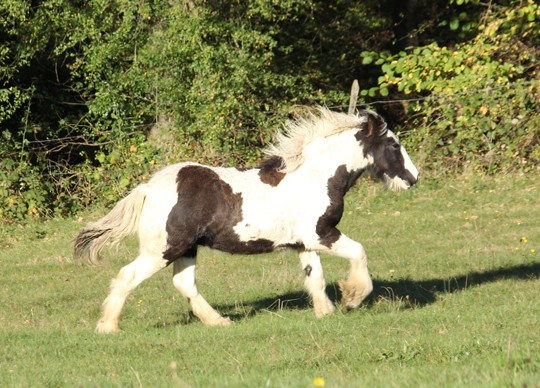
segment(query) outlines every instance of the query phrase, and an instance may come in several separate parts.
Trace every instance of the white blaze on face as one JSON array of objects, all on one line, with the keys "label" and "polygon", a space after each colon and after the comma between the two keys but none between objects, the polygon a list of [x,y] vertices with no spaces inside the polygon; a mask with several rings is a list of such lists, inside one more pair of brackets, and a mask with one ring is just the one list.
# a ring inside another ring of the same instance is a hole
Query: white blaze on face
[{"label": "white blaze on face", "polygon": [[[385,174],[384,177],[385,184],[387,188],[394,191],[405,190],[409,189],[412,185],[407,181],[398,176],[392,178]],[[419,173],[416,167],[413,163],[404,147],[401,144],[400,151],[404,161],[404,166],[405,170],[411,174],[415,181],[418,181]],[[390,131],[388,131],[388,136],[393,138],[399,142],[397,136]]]},{"label": "white blaze on face", "polygon": [[416,180],[418,180],[419,174],[419,173],[416,167],[413,163],[404,147],[402,145],[401,147],[401,153],[405,161],[405,167],[412,175],[415,179]]}]

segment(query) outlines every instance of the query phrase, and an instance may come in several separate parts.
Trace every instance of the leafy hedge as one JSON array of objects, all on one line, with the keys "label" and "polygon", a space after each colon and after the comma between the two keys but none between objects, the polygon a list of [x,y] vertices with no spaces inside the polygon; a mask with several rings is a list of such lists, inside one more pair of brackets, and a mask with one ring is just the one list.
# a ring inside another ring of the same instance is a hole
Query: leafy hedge
[{"label": "leafy hedge", "polygon": [[540,49],[540,6],[530,1],[511,8],[495,7],[486,11],[478,28],[478,34],[472,39],[451,47],[439,46],[436,42],[394,55],[363,52],[364,63],[374,62],[381,65],[382,74],[377,85],[365,94],[377,92],[382,95],[388,95],[388,90],[395,90],[408,96],[421,97],[404,106],[408,117],[403,124],[409,144],[418,151],[422,164],[440,168],[459,168],[468,162],[487,172],[514,169],[533,172],[540,161],[540,69],[538,65]]},{"label": "leafy hedge", "polygon": [[0,221],[9,221],[52,214],[60,215],[76,212],[96,201],[111,203],[163,164],[189,159],[214,164],[254,165],[260,157],[260,149],[269,142],[274,131],[300,105],[343,106],[347,101],[351,80],[359,78],[365,105],[379,100],[385,104],[373,105],[394,123],[424,169],[461,169],[467,162],[487,172],[516,169],[533,170],[540,160],[538,141],[539,121],[538,49],[540,9],[533,1],[497,1],[486,4],[465,0],[366,1],[256,0],[229,2],[206,0],[171,3],[161,0],[140,2],[88,0],[82,3],[63,0],[45,0],[36,5],[24,0],[3,0],[0,6]]}]

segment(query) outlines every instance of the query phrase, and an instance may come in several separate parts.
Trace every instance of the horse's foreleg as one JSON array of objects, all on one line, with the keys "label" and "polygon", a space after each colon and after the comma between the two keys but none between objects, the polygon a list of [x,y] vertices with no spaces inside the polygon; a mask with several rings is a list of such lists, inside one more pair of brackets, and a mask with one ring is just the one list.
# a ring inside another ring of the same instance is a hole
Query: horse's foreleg
[{"label": "horse's foreleg", "polygon": [[141,256],[121,269],[116,277],[112,280],[110,288],[110,293],[103,303],[102,310],[102,317],[98,322],[96,330],[100,333],[110,333],[118,331],[118,322],[126,299],[131,291],[137,287],[141,282],[150,277],[161,269],[165,267],[167,262],[158,256]]},{"label": "horse's foreleg", "polygon": [[306,275],[304,283],[305,288],[312,300],[315,314],[318,318],[322,317],[333,312],[335,308],[333,304],[328,297],[325,290],[326,286],[322,266],[320,261],[320,257],[316,252],[310,251],[302,251],[299,255],[302,267]]},{"label": "horse's foreleg", "polygon": [[373,286],[371,278],[368,271],[367,262],[367,255],[362,245],[346,236],[341,234],[339,238],[330,248],[330,252],[338,256],[346,258],[350,260],[350,272],[348,278],[339,282],[342,295],[342,299],[343,307],[348,310],[358,307],[361,302],[372,292]]},{"label": "horse's foreleg", "polygon": [[195,258],[179,258],[173,263],[174,268],[173,283],[174,285],[189,302],[193,312],[205,325],[214,326],[219,325],[224,326],[229,325],[233,322],[228,318],[224,318],[214,309],[210,305],[199,292],[196,285],[195,272]]}]

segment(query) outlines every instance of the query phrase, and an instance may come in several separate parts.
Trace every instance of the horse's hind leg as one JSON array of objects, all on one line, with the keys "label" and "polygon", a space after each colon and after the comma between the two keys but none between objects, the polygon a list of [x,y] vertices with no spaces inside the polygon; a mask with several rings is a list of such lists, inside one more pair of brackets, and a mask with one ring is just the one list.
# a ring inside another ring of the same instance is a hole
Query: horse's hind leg
[{"label": "horse's hind leg", "polygon": [[215,309],[214,310],[199,292],[196,285],[195,272],[195,252],[193,252],[193,257],[183,257],[175,260],[173,265],[174,267],[173,284],[189,302],[193,312],[205,325],[214,326],[224,326],[232,324],[231,319],[222,317]]},{"label": "horse's hind leg", "polygon": [[331,313],[336,309],[328,297],[325,290],[326,286],[322,266],[320,261],[320,257],[316,252],[310,251],[302,251],[299,255],[302,267],[306,275],[304,285],[312,300],[315,314],[319,318]]},{"label": "horse's hind leg", "polygon": [[118,322],[126,299],[132,290],[136,288],[140,283],[154,274],[167,265],[167,261],[160,256],[144,255],[139,255],[137,259],[122,268],[116,277],[112,280],[110,288],[110,293],[103,303],[102,310],[103,308],[102,317],[98,322],[96,330],[100,333],[110,333],[118,331]]}]

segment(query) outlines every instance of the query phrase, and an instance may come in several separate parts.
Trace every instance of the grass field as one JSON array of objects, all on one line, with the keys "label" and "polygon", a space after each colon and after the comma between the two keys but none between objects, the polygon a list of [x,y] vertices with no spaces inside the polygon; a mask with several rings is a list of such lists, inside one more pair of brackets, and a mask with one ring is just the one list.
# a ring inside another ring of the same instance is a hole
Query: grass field
[{"label": "grass field", "polygon": [[[129,298],[120,323],[119,335],[97,335],[93,331],[112,276],[137,253],[135,240],[104,253],[108,261],[100,268],[86,267],[71,261],[70,241],[85,223],[97,219],[105,210],[82,215],[77,219],[55,220],[23,226],[2,226],[0,233],[0,387],[36,386],[91,386],[196,387],[200,386],[293,387],[324,386],[328,387],[491,386],[540,387],[540,176],[536,176],[472,177],[425,179],[415,190],[394,194],[370,182],[360,181],[347,198],[347,209],[340,228],[367,248],[375,289],[368,301],[357,310],[316,319],[302,290],[303,275],[295,253],[286,251],[260,256],[232,256],[208,250],[200,252],[198,272],[199,288],[212,305],[236,322],[229,328],[207,328],[191,315],[187,304],[172,286],[170,268],[141,285]],[[348,261],[326,256],[323,260],[330,298],[339,299],[336,282],[347,275]]]}]

